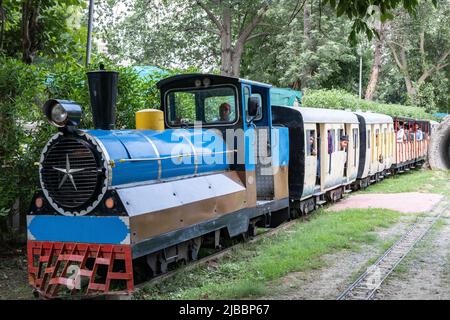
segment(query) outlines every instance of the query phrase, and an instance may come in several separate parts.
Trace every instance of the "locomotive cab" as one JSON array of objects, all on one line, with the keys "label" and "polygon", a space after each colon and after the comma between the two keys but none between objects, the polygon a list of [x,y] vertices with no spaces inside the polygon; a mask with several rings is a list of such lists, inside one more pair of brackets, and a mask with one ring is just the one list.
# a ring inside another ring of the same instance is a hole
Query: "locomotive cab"
[{"label": "locomotive cab", "polygon": [[[288,197],[287,181],[288,177],[288,155],[289,151],[288,132],[286,128],[273,126],[270,93],[271,85],[248,80],[216,75],[189,74],[176,76],[162,80],[157,85],[161,92],[161,108],[164,112],[165,127],[170,128],[192,128],[199,127],[217,130],[225,140],[228,152],[232,151],[233,158],[228,158],[230,169],[238,172],[248,191],[248,204],[253,205],[264,205],[271,201],[280,200],[284,203]],[[228,113],[222,114],[222,109],[226,109]]]}]

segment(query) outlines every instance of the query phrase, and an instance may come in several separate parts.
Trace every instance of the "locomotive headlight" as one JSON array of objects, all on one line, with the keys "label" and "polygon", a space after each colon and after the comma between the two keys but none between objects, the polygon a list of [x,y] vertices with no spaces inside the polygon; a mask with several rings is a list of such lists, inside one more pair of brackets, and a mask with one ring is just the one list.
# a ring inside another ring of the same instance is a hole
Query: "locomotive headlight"
[{"label": "locomotive headlight", "polygon": [[65,100],[60,100],[52,99],[47,101],[44,105],[43,109],[46,116],[50,123],[60,128],[68,126],[77,126],[80,122],[82,113],[82,109],[79,105],[74,102]]},{"label": "locomotive headlight", "polygon": [[56,123],[56,124],[60,125],[64,124],[67,119],[67,113],[63,106],[59,104],[56,104],[51,110],[51,115],[50,117],[52,122]]}]

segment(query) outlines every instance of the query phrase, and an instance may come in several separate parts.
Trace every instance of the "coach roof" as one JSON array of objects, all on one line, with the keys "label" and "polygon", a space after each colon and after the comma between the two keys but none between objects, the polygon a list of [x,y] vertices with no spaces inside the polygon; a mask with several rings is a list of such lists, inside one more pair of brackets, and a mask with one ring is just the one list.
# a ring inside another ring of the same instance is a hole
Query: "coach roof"
[{"label": "coach roof", "polygon": [[298,107],[291,107],[300,112],[302,116],[304,123],[331,123],[329,124],[338,123],[359,123],[357,116],[353,113],[348,111],[331,109],[314,108]]},{"label": "coach roof", "polygon": [[361,112],[357,111],[359,112],[354,112],[354,113],[363,117],[367,125],[368,124],[376,124],[389,123],[393,123],[393,118],[387,115],[383,114],[368,112]]}]

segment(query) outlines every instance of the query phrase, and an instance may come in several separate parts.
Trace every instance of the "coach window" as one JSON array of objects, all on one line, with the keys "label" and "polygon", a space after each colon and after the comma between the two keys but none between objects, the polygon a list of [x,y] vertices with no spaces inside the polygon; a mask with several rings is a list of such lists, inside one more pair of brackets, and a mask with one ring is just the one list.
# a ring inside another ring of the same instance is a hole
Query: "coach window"
[{"label": "coach window", "polygon": [[366,131],[368,132],[367,137],[367,148],[370,149],[371,147],[371,130]]},{"label": "coach window", "polygon": [[354,166],[358,165],[357,164],[357,150],[359,141],[358,140],[358,129],[354,129],[352,130],[353,134],[353,140],[354,158]]},{"label": "coach window", "polygon": [[376,129],[375,138],[376,146],[378,149],[379,143],[379,129]]},{"label": "coach window", "polygon": [[332,157],[332,153],[334,152],[336,143],[335,142],[336,137],[335,130],[333,129],[327,131],[328,148],[329,160],[329,165],[328,172],[331,173]]},{"label": "coach window", "polygon": [[316,156],[317,154],[316,139],[315,134],[315,130],[307,130],[307,135],[306,133],[307,141],[307,149],[306,151],[308,156]]},{"label": "coach window", "polygon": [[335,148],[335,130],[333,129],[327,131],[328,135],[328,153],[331,154],[334,152]]}]

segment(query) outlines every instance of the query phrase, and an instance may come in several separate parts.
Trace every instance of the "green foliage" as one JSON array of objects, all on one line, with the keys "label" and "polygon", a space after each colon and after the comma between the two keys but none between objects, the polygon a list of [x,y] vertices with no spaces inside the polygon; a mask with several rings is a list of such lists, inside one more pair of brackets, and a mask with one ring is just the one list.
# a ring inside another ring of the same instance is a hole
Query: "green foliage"
[{"label": "green foliage", "polygon": [[[312,88],[341,88],[351,91],[358,92],[359,57],[357,50],[349,45],[346,38],[351,29],[351,23],[342,17],[336,17],[328,6],[321,9],[319,0],[309,0],[305,5],[304,9],[309,17],[309,22],[305,23],[304,14],[299,13],[290,23],[279,32],[264,38],[254,40],[248,45],[244,57],[241,70],[242,76],[268,82],[278,86],[289,86],[297,89]],[[279,21],[281,16],[289,14],[288,7],[280,5],[275,12],[272,11],[268,13],[270,20]],[[370,52],[364,52],[364,70],[369,70]]]},{"label": "green foliage", "polygon": [[[38,186],[38,168],[33,164],[39,160],[41,151],[51,135],[57,132],[56,128],[49,124],[41,111],[41,107],[48,98],[61,98],[75,101],[82,105],[84,114],[80,128],[92,128],[92,124],[87,83],[86,70],[84,66],[74,63],[55,63],[51,65],[44,64],[28,65],[11,58],[0,57],[0,142],[0,208],[0,213],[10,209],[16,199],[20,199],[20,209],[22,213],[28,208],[30,197]],[[115,66],[111,62],[106,61],[106,67],[119,71],[119,78],[116,128],[135,128],[135,111],[145,108],[159,108],[159,95],[154,83],[164,76],[160,75],[142,78],[132,68]],[[172,70],[169,75],[176,72]]]},{"label": "green foliage", "polygon": [[[395,52],[402,66],[397,64],[396,73],[411,81],[412,88],[408,93],[409,103],[423,107],[431,113],[438,110],[447,111],[450,89],[449,82],[450,66],[449,62],[450,42],[450,26],[448,19],[450,12],[450,0],[439,1],[437,8],[427,2],[420,2],[414,17],[398,10],[395,18],[389,25],[390,30],[395,30],[395,32],[388,32],[387,39],[392,56]],[[384,80],[392,88],[393,77]]]},{"label": "green foliage", "polygon": [[335,109],[349,109],[354,111],[358,110],[365,111],[369,111],[386,114],[392,116],[404,116],[419,119],[432,119],[432,115],[426,112],[425,108],[393,104],[387,104],[370,101],[362,100],[355,96],[345,91],[336,89],[330,90],[321,89],[317,90],[306,90],[302,100],[302,105],[305,107],[328,108]]},{"label": "green foliage", "polygon": [[445,171],[435,170],[421,170],[419,171],[411,171],[403,173],[404,174],[394,176],[380,183],[375,184],[364,190],[363,193],[389,193],[412,192],[430,193],[443,194],[450,198],[450,170]]},{"label": "green foliage", "polygon": [[421,107],[427,111],[429,113],[433,113],[437,111],[435,101],[434,86],[430,83],[425,83],[419,87],[419,89],[417,93],[414,101],[417,106]]},{"label": "green foliage", "polygon": [[[380,20],[383,22],[394,19],[393,10],[399,7],[401,7],[410,14],[414,14],[419,6],[419,0],[379,0],[375,1],[371,0],[323,0],[324,5],[329,5],[336,13],[337,17],[345,16],[353,22],[350,34],[348,38],[351,44],[355,45],[358,41],[357,35],[361,33],[365,34],[370,42],[376,33],[376,32],[371,23],[374,19]],[[430,1],[436,6],[437,0]]]},{"label": "green foliage", "polygon": [[36,159],[37,148],[42,147],[40,139],[44,130],[51,129],[46,127],[42,127],[43,119],[38,115],[41,102],[45,99],[45,74],[37,66],[27,66],[12,59],[2,58],[0,64],[0,138],[2,142],[0,146],[0,164],[1,168],[0,181],[0,208],[10,209],[17,197],[23,199],[29,197],[31,189],[26,187],[35,184],[35,178],[29,173],[37,168],[32,164]]},{"label": "green foliage", "polygon": [[[42,0],[38,1],[32,0],[28,0],[31,6],[37,8],[38,16],[36,20],[36,30],[32,30],[33,44],[37,49],[37,53],[35,61],[46,61],[50,58],[53,63],[55,60],[76,61],[81,61],[84,55],[86,39],[86,27],[82,25],[83,17],[86,7],[86,2],[81,0]],[[5,13],[4,33],[0,44],[0,52],[8,56],[18,58],[22,57],[23,44],[22,19],[22,3],[25,1],[9,0],[2,0],[1,7]]]}]

